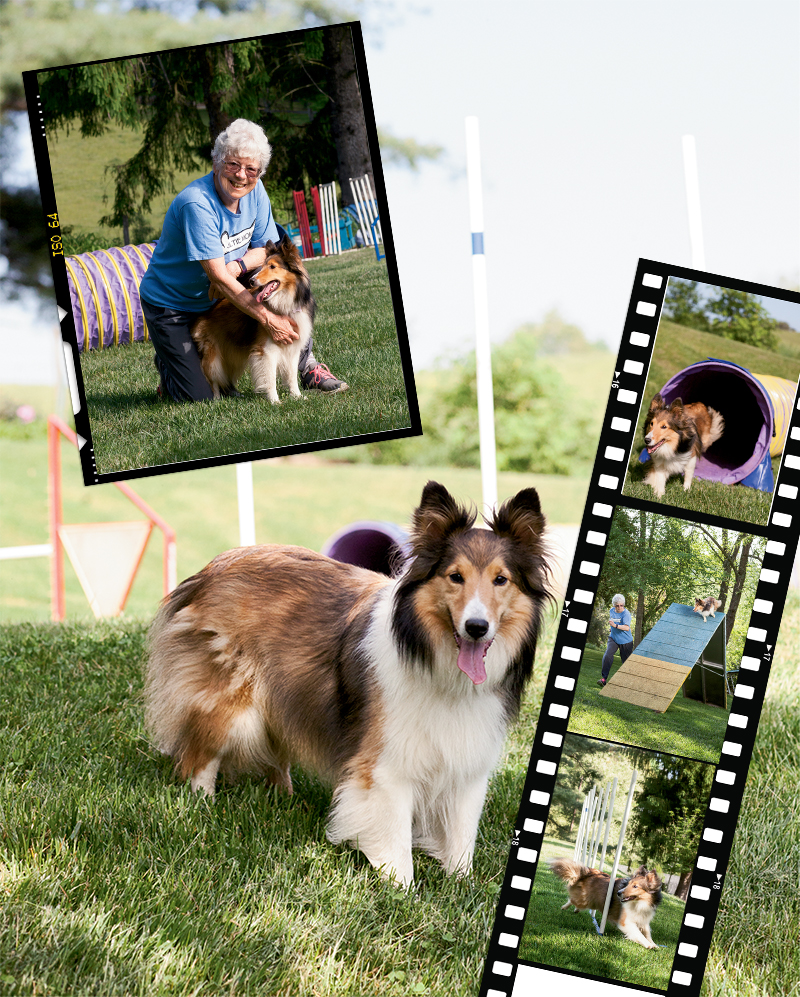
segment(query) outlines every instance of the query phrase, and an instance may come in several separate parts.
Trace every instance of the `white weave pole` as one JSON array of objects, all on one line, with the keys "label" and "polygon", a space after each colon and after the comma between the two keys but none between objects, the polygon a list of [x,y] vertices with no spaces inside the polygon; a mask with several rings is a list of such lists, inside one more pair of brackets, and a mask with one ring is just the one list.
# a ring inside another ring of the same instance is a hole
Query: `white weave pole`
[{"label": "white weave pole", "polygon": [[482,495],[485,514],[490,515],[496,506],[498,497],[491,355],[486,269],[484,250],[484,227],[478,120],[474,115],[465,118],[466,136],[466,154],[472,240],[473,276],[476,330],[476,368]]},{"label": "white weave pole", "polygon": [[341,254],[341,244],[339,227],[338,206],[334,181],[328,184],[320,184],[319,189],[320,194],[325,247],[325,255]]},{"label": "white weave pole", "polygon": [[685,134],[682,138],[684,170],[691,254],[691,264],[694,269],[705,270],[705,260],[699,189],[696,149],[694,136]]},{"label": "white weave pole", "polygon": [[250,546],[256,543],[252,466],[251,462],[236,463],[237,492],[238,502],[240,546]]},{"label": "white weave pole", "polygon": [[614,860],[609,886],[607,892],[603,913],[599,930],[599,934],[603,934],[611,902],[611,899],[624,841],[625,832],[631,808],[637,777],[637,771],[633,770],[631,779],[629,792],[621,825],[619,838]]}]

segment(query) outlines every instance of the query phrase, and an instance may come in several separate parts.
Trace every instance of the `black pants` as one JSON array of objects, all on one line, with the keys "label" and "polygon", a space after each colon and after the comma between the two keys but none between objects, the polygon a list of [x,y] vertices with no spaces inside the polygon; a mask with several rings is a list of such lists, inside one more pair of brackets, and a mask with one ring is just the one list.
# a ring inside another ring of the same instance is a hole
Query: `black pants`
[{"label": "black pants", "polygon": [[[191,325],[204,313],[180,311],[153,305],[141,298],[142,309],[148,326],[150,340],[155,350],[155,364],[160,374],[163,387],[172,399],[179,401],[213,400],[213,392],[202,370],[199,353],[190,333]],[[314,362],[311,337],[300,357],[299,368],[302,373]]]},{"label": "black pants", "polygon": [[624,663],[632,652],[634,646],[632,641],[625,644],[617,644],[609,635],[607,647],[602,660],[602,679],[607,680],[615,652],[619,650],[622,664]]}]

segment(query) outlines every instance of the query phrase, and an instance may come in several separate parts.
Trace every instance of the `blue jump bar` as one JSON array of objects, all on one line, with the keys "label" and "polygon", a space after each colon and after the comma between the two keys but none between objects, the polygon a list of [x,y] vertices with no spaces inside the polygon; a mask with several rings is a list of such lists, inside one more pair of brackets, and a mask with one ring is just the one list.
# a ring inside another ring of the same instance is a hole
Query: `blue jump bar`
[{"label": "blue jump bar", "polygon": [[472,234],[472,255],[484,255],[483,232],[476,232]]}]

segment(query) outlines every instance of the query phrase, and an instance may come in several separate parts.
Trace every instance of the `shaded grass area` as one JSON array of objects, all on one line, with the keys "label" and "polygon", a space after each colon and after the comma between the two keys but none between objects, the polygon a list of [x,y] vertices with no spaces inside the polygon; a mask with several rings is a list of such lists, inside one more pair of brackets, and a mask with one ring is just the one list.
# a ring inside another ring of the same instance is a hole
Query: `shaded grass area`
[{"label": "shaded grass area", "polygon": [[[480,503],[481,484],[479,471],[438,467],[379,467],[325,462],[313,457],[270,459],[253,463],[256,538],[259,543],[290,543],[317,549],[338,529],[360,520],[388,521],[406,527],[428,479],[440,480],[459,500]],[[199,570],[217,554],[239,543],[235,468],[227,465],[139,479],[132,483],[135,491],[177,532],[177,576],[181,580]],[[8,438],[0,427],[0,504],[0,545],[46,544],[48,537],[47,446],[42,424],[21,427],[31,439]],[[63,505],[65,523],[110,522],[143,518],[113,484],[83,487],[76,451],[66,442],[62,446]],[[47,620],[50,616],[49,560],[39,558],[0,562],[0,621]],[[587,479],[502,472],[498,484],[501,500],[528,486],[537,487],[544,511],[551,521],[579,522],[585,499]],[[149,542],[126,607],[127,616],[153,617],[162,593],[162,537],[156,530]],[[68,619],[91,618],[91,611],[70,564],[66,563],[66,603]]]},{"label": "shaded grass area", "polygon": [[[718,707],[683,697],[680,690],[664,714],[602,695],[597,682],[601,675],[603,651],[585,648],[568,726],[571,732],[713,763],[718,761],[728,721],[728,712]],[[619,659],[617,655],[610,674],[614,675],[619,665]]]},{"label": "shaded grass area", "polygon": [[402,369],[386,264],[375,259],[374,251],[363,250],[314,262],[310,271],[318,308],[314,337],[314,355],[350,386],[347,392],[328,397],[319,392],[304,392],[303,400],[292,400],[284,392],[282,405],[274,406],[253,393],[248,374],[238,384],[243,398],[224,398],[214,402],[192,403],[158,402],[155,394],[158,383],[152,346],[147,342],[81,353],[81,363],[98,473],[102,474],[232,454],[314,443],[324,448],[325,442],[410,427],[411,422]]},{"label": "shaded grass area", "polygon": [[[574,912],[572,908],[560,909],[568,898],[565,884],[550,871],[549,862],[556,857],[572,858],[574,846],[551,838],[544,838],[520,947],[520,958],[525,961],[659,989],[666,989],[675,952],[685,904],[674,896],[664,894],[651,924],[651,934],[659,949],[648,949],[625,938],[612,922],[607,922],[604,936],[597,934],[588,911]],[[595,915],[599,926],[602,913],[600,909]]]},{"label": "shaded grass area", "polygon": [[738,997],[786,997],[800,993],[800,949],[797,944],[800,921],[800,893],[798,889],[798,856],[800,852],[800,629],[800,591],[789,591],[743,800],[702,990],[703,997],[720,997],[734,993]]},{"label": "shaded grass area", "polygon": [[[767,374],[787,379],[796,384],[800,371],[800,362],[797,358],[776,353],[684,327],[662,319],[660,324],[642,401],[623,494],[673,507],[722,516],[762,525],[767,523],[772,495],[749,487],[725,485],[695,478],[689,491],[683,491],[683,479],[675,476],[668,481],[665,496],[659,500],[650,486],[642,483],[649,466],[639,462],[639,455],[643,447],[643,427],[651,399],[676,373],[692,364],[714,357],[730,361],[746,368],[756,374]],[[777,476],[780,459],[772,459],[773,474]]]},{"label": "shaded grass area", "polygon": [[[214,802],[196,798],[172,778],[170,763],[151,749],[142,726],[141,685],[145,627],[130,622],[81,625],[22,624],[0,628],[0,665],[6,678],[0,697],[0,752],[7,761],[0,783],[3,824],[0,839],[0,983],[5,994],[267,994],[272,995],[473,994],[479,979],[520,796],[531,728],[523,722],[514,729],[511,749],[492,783],[480,829],[473,877],[461,881],[447,878],[433,860],[416,856],[417,891],[409,894],[383,882],[358,853],[328,844],[323,833],[331,793],[319,781],[295,770],[292,798],[251,779],[222,785]],[[540,697],[551,641],[541,656],[536,682]]]}]

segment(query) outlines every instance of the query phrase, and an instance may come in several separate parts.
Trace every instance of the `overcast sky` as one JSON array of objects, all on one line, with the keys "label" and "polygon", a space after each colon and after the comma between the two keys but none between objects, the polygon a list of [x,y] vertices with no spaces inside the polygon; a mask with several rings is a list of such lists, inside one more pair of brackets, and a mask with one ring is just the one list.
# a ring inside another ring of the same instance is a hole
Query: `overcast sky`
[{"label": "overcast sky", "polygon": [[[470,0],[431,0],[423,9],[398,5],[388,21],[385,6],[367,2],[365,17],[369,77],[377,123],[395,134],[446,147],[442,165],[426,165],[416,174],[396,168],[385,169],[390,214],[415,367],[428,367],[438,358],[469,350],[474,332],[471,254],[465,164],[464,118],[479,116],[485,205],[485,234],[492,338],[502,340],[522,323],[541,320],[551,308],[583,329],[588,338],[617,349],[637,261],[641,257],[687,266],[691,263],[680,138],[687,133],[695,136],[707,268],[709,272],[783,286],[800,284],[800,91],[797,68],[800,49],[800,17],[796,0],[649,2],[498,0],[490,6]],[[6,372],[0,380],[42,380],[42,357],[56,355],[25,309],[10,327],[6,310],[0,312]]]}]

